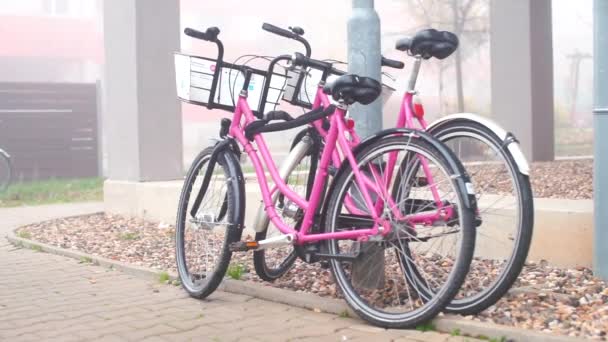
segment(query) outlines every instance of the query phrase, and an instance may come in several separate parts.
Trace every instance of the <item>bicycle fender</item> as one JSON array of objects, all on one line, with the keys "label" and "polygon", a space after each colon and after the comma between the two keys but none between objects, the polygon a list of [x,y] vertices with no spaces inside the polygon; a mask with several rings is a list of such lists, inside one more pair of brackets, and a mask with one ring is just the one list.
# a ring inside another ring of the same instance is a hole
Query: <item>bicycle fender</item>
[{"label": "bicycle fender", "polygon": [[518,167],[520,173],[529,177],[530,168],[529,164],[521,149],[519,142],[512,133],[508,132],[495,122],[492,120],[476,114],[470,113],[458,113],[446,116],[439,119],[430,124],[427,128],[427,131],[432,134],[434,130],[435,130],[442,126],[443,124],[457,120],[466,120],[475,122],[486,127],[496,134],[496,136],[503,140],[506,147],[510,152]]},{"label": "bicycle fender", "polygon": [[227,138],[216,143],[209,161],[209,165],[206,171],[201,188],[198,193],[190,212],[195,217],[203,198],[203,195],[208,188],[215,165],[221,157],[221,162],[225,163],[231,177],[226,182],[228,186],[234,187],[235,201],[235,207],[233,211],[233,217],[230,218],[231,225],[230,229],[237,229],[242,232],[244,227],[245,207],[245,190],[244,177],[240,166],[238,153],[233,149],[236,144],[233,138]]},{"label": "bicycle fender", "polygon": [[244,228],[246,201],[245,179],[242,170],[240,163],[240,153],[236,153],[235,148],[240,152],[238,145],[233,138],[228,138],[231,142],[224,154],[228,166],[229,172],[234,176],[226,182],[231,186],[236,188],[234,192],[235,196],[235,206],[233,212],[233,216],[229,222],[234,222],[230,229],[237,229],[239,232],[239,237]]},{"label": "bicycle fender", "polygon": [[320,144],[322,143],[322,140],[316,128],[312,127],[307,127],[307,128],[300,130],[296,135],[292,141],[292,143],[290,149],[291,150],[298,144],[303,137],[307,135],[311,137],[314,141],[315,143]]}]

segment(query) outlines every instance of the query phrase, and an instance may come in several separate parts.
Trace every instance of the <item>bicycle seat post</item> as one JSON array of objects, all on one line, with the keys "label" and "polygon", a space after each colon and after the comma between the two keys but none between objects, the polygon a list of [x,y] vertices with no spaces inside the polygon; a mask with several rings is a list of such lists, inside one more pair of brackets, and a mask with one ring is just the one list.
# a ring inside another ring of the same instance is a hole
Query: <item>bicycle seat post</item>
[{"label": "bicycle seat post", "polygon": [[408,87],[408,92],[411,93],[415,93],[415,88],[420,69],[422,61],[422,56],[418,55],[416,55],[415,57],[414,55],[415,61],[411,74]]}]

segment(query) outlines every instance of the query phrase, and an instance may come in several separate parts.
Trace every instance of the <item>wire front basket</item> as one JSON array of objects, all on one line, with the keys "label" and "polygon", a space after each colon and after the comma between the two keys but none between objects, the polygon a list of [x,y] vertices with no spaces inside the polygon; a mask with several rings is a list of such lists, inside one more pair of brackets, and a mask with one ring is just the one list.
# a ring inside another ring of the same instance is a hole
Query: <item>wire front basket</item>
[{"label": "wire front basket", "polygon": [[[299,107],[312,108],[320,81],[324,71],[312,68],[296,68],[298,69],[289,70],[287,74],[287,81],[282,99],[287,102]],[[384,105],[395,90],[393,87],[383,84],[382,95],[382,101]],[[346,72],[337,71],[340,72],[331,74],[327,77],[326,83],[330,83],[340,76],[346,74]]]},{"label": "wire front basket", "polygon": [[[233,112],[240,92],[244,85],[245,77],[241,66],[206,57],[175,53],[174,56],[176,76],[177,95],[182,101],[206,107],[210,109],[220,109]],[[248,104],[255,114],[259,115],[263,107],[262,95],[267,77],[267,73],[261,70],[250,68],[252,75],[247,87],[248,91]]]},{"label": "wire front basket", "polygon": [[[244,86],[245,76],[242,70],[244,65],[230,64],[216,59],[179,53],[174,54],[175,63],[177,94],[182,101],[213,109],[220,109],[233,112],[240,93]],[[288,68],[277,64],[278,61],[288,59],[288,57],[279,57],[272,62],[268,71],[247,67],[252,73],[251,78],[247,86],[248,96],[247,102],[255,115],[261,118],[267,111],[274,110],[283,101],[302,108],[312,108],[318,87],[323,75],[323,70],[311,68]],[[386,102],[395,89],[383,84],[382,101]],[[336,73],[328,76],[326,82],[330,83],[342,73]],[[273,71],[276,65],[286,70],[282,73]]]}]

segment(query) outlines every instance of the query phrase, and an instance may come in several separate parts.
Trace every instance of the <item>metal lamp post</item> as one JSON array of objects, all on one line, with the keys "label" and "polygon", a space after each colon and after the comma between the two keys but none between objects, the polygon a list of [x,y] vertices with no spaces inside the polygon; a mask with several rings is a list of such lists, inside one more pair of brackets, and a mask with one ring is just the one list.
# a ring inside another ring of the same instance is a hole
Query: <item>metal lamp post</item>
[{"label": "metal lamp post", "polygon": [[[348,21],[348,69],[350,73],[373,78],[381,81],[381,39],[380,19],[374,7],[374,0],[353,0],[351,16]],[[370,288],[382,288],[384,284],[384,250],[373,243],[361,243],[359,246],[364,256],[353,264],[353,281],[359,286]],[[373,103],[366,106],[355,104],[349,110],[357,125],[357,133],[364,137],[374,134],[382,129],[382,103],[380,98]]]},{"label": "metal lamp post", "polygon": [[595,104],[594,115],[594,232],[594,273],[604,279],[608,279],[608,135],[608,89],[608,1],[602,0],[594,0],[594,77],[595,81],[594,100]]},{"label": "metal lamp post", "polygon": [[[348,23],[348,69],[350,73],[373,78],[380,81],[381,79],[381,38],[380,19],[374,8],[374,0],[352,0],[352,13]],[[350,110],[351,115],[355,119],[357,127],[357,132],[363,137],[368,136],[382,129],[382,103],[380,98],[373,103],[367,106],[356,104]]]}]

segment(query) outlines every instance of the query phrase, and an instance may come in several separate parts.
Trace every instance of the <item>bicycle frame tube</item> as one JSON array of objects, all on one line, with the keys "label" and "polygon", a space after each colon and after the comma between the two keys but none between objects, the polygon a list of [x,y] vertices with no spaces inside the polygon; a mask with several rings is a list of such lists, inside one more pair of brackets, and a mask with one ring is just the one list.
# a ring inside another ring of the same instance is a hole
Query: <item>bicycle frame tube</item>
[{"label": "bicycle frame tube", "polygon": [[[416,118],[422,129],[426,130],[427,124],[423,117],[415,116],[413,110],[413,102],[414,92],[409,91],[404,94],[397,123],[396,128],[415,128],[414,118]],[[444,206],[437,187],[434,185],[430,187],[432,195],[437,207],[437,212],[432,214],[426,213],[413,215],[409,218],[412,223],[427,222],[440,219],[442,217],[441,213]],[[313,105],[313,109],[330,106],[331,102],[327,94],[324,94],[322,84],[318,88]],[[397,153],[390,153],[387,165],[387,171],[382,183],[385,185],[390,183],[396,163]],[[382,186],[384,198],[388,199],[388,206],[398,219],[402,219],[403,216],[394,202],[392,198],[386,191],[386,186]],[[422,157],[417,157],[420,161],[422,167],[429,184],[434,184],[434,178],[430,169],[428,161]],[[344,128],[351,138],[347,149],[351,150],[360,143],[360,139],[353,128]],[[366,214],[357,208],[351,197],[348,194],[345,198],[345,203],[348,210],[354,214]],[[320,119],[319,121],[312,123],[326,142],[328,133],[323,127],[323,123]],[[335,167],[339,167],[342,159],[336,149],[332,155],[332,162]],[[380,210],[384,203],[379,199],[375,205],[376,211]],[[447,207],[448,217],[451,216],[452,211]],[[377,175],[373,175],[377,183],[380,183]],[[364,176],[366,183],[370,182],[368,178]],[[369,188],[372,184],[366,184]]]},{"label": "bicycle frame tube", "polygon": [[[409,91],[404,94],[397,123],[397,128],[415,128],[415,126],[413,118],[416,117],[423,130],[426,130],[427,122],[421,117],[415,116],[413,110],[413,99],[414,93]],[[425,158],[419,157],[422,167],[429,184],[434,184],[434,180],[427,160]],[[436,185],[431,187],[431,192],[439,210],[443,209],[443,204]],[[392,168],[388,170],[392,173]]]},{"label": "bicycle frame tube", "polygon": [[[363,239],[379,233],[378,216],[372,211],[372,219],[376,222],[372,228],[337,232],[333,233],[307,234],[314,222],[315,210],[320,203],[330,161],[337,145],[343,150],[345,157],[351,164],[355,173],[355,178],[359,186],[363,189],[364,180],[365,176],[361,174],[344,134],[346,130],[343,121],[345,110],[337,109],[335,113],[330,116],[331,125],[327,135],[328,140],[322,154],[321,159],[312,189],[310,201],[305,200],[289,188],[281,177],[267,147],[264,138],[258,134],[254,138],[257,147],[276,186],[275,191],[279,191],[305,211],[305,215],[299,232],[285,223],[277,213],[272,200],[272,192],[269,187],[260,158],[250,141],[245,136],[242,127],[254,121],[255,117],[249,107],[245,96],[240,96],[237,103],[229,133],[241,144],[253,163],[259,182],[265,207],[269,218],[282,233],[295,235],[297,244],[330,239]],[[374,208],[368,190],[369,186],[362,192],[367,207]],[[390,233],[390,228],[383,222],[386,234]],[[374,185],[370,191],[379,191]]]},{"label": "bicycle frame tube", "polygon": [[[360,143],[360,139],[352,127],[343,127],[343,130],[348,133],[349,140],[347,140],[346,149],[344,146],[340,146],[343,156],[345,149],[351,151]],[[318,88],[313,105],[313,110],[322,107],[324,108],[332,104],[329,98],[324,92],[321,84]],[[352,214],[362,215],[366,215],[366,213],[358,208],[349,194],[347,194],[344,199],[346,207]],[[334,167],[339,168],[343,159],[337,149],[332,154],[332,162]],[[323,127],[323,120],[318,121],[313,123],[313,125],[324,139],[327,139],[327,132]],[[374,183],[367,177],[363,177],[363,181],[367,187],[374,188],[379,182]],[[377,213],[381,208],[381,201],[377,201],[375,206]],[[398,211],[393,210],[396,217],[401,218],[402,216]],[[391,208],[396,209],[392,205]]]}]

